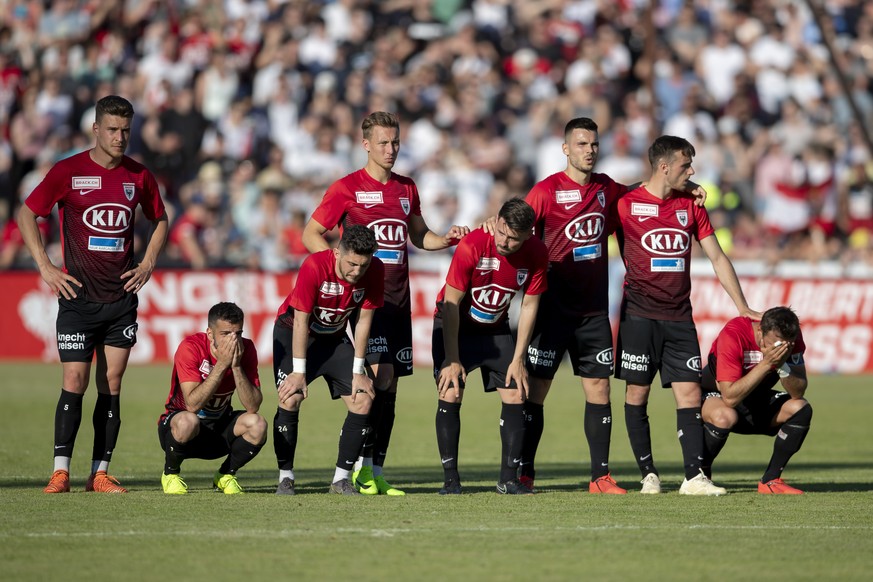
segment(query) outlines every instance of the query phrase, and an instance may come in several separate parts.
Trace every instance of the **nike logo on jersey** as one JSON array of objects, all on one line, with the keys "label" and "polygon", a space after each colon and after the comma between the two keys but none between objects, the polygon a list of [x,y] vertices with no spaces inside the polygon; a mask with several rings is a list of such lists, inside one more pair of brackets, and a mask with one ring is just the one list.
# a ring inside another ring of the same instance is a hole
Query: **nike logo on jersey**
[{"label": "nike logo on jersey", "polygon": [[565,210],[571,210],[574,206],[578,205],[578,201],[577,203],[569,204],[564,205]]},{"label": "nike logo on jersey", "polygon": [[378,205],[376,204],[365,204],[364,207],[365,209],[369,209],[374,207]]},{"label": "nike logo on jersey", "polygon": [[637,218],[640,223],[644,222],[650,218],[652,218],[649,216],[641,216]]},{"label": "nike logo on jersey", "polygon": [[89,189],[91,190],[81,190],[80,189],[79,194],[83,196],[89,194],[89,193],[94,191],[94,189]]}]

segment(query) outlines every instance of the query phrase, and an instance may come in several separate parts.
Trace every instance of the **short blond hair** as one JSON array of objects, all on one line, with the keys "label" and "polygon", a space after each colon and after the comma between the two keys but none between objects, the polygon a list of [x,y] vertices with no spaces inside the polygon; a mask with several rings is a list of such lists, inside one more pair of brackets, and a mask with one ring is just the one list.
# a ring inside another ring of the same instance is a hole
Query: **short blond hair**
[{"label": "short blond hair", "polygon": [[370,114],[364,119],[361,126],[364,139],[370,139],[372,132],[372,128],[376,126],[381,127],[399,129],[399,121],[396,115],[392,113],[382,111],[378,111]]}]

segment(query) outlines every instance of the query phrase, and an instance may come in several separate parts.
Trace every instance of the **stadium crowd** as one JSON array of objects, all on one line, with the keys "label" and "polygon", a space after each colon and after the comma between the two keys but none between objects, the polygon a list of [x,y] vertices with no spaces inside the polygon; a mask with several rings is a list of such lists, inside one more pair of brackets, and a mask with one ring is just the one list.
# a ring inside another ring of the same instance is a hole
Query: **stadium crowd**
[{"label": "stadium crowd", "polygon": [[[602,142],[597,170],[627,184],[647,177],[646,151],[653,138],[664,133],[686,138],[696,146],[695,179],[709,191],[707,205],[722,246],[731,258],[802,259],[873,263],[873,157],[865,144],[862,126],[873,132],[873,3],[856,0],[824,1],[826,38],[802,0],[661,0],[651,12],[646,1],[566,0],[224,0],[220,8],[204,0],[6,0],[0,3],[0,246],[0,269],[32,267],[14,221],[15,211],[57,160],[90,147],[95,101],[114,93],[131,100],[137,113],[128,152],[156,174],[171,216],[170,237],[160,266],[241,267],[276,270],[297,266],[306,252],[301,240],[303,226],[331,182],[364,165],[360,121],[371,111],[394,111],[401,119],[403,146],[394,171],[412,177],[420,189],[423,215],[436,233],[456,224],[474,226],[512,196],[524,196],[535,182],[563,168],[562,129],[569,118],[585,116],[597,121]],[[862,119],[855,119],[823,40],[831,37]],[[50,219],[40,227],[59,258],[58,221]]]}]

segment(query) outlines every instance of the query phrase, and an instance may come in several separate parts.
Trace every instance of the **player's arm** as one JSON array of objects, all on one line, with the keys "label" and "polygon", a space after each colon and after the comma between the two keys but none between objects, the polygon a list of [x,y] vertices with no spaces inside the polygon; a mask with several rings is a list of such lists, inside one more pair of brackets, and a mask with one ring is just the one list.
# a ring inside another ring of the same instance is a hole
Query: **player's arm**
[{"label": "player's arm", "polygon": [[75,298],[77,294],[72,285],[82,287],[81,283],[76,278],[57,267],[52,263],[47,254],[38,228],[36,214],[24,203],[18,214],[18,224],[23,241],[37,265],[41,276],[54,294],[69,300]]},{"label": "player's arm", "polygon": [[156,266],[157,258],[164,246],[168,236],[169,226],[167,217],[166,214],[152,221],[153,226],[147,247],[142,260],[131,269],[121,275],[121,279],[127,279],[124,286],[125,292],[132,292],[140,290],[150,278]]},{"label": "player's arm", "polygon": [[532,335],[537,313],[540,296],[539,294],[531,295],[525,294],[522,299],[518,325],[516,343],[512,361],[506,374],[506,381],[505,385],[508,389],[510,380],[514,379],[518,389],[522,391],[522,397],[526,400],[528,393],[528,376],[525,364],[527,351]]},{"label": "player's arm", "polygon": [[373,319],[374,309],[362,309],[359,312],[358,320],[355,327],[354,338],[354,360],[352,372],[352,394],[351,398],[354,403],[358,394],[364,393],[375,399],[372,379],[366,374],[365,361],[371,326]]},{"label": "player's arm", "polygon": [[292,370],[282,381],[278,387],[278,398],[281,403],[297,394],[302,394],[304,400],[308,395],[305,372],[307,347],[308,342],[310,313],[295,308],[292,336]]},{"label": "player's arm", "polygon": [[438,235],[430,230],[423,219],[420,215],[412,215],[410,219],[409,230],[409,238],[413,245],[417,248],[431,251],[444,249],[455,244],[467,234],[470,232],[469,227],[463,226],[453,225],[444,236]]},{"label": "player's arm", "polygon": [[239,349],[236,347],[239,337],[235,334],[228,334],[217,338],[216,362],[206,379],[199,382],[181,382],[180,387],[184,395],[187,411],[195,413],[199,412],[214,395],[220,386],[228,369],[232,367],[233,362]]},{"label": "player's arm", "polygon": [[713,234],[700,240],[700,245],[712,265],[716,275],[723,287],[738,309],[739,315],[748,317],[754,320],[761,320],[762,313],[752,310],[749,306],[744,295],[734,268],[730,260],[723,251],[717,239]]},{"label": "player's arm", "polygon": [[456,398],[460,398],[460,381],[466,381],[466,373],[460,362],[458,340],[460,321],[459,305],[466,293],[447,284],[445,288],[444,302],[442,308],[443,332],[443,338],[445,357],[445,361],[440,364],[440,370],[437,385],[440,397],[444,396],[450,388],[454,387]]},{"label": "player's arm", "polygon": [[302,242],[309,252],[313,253],[331,248],[323,235],[329,230],[324,226],[314,219],[310,218],[304,228],[302,236]]},{"label": "player's arm", "polygon": [[236,336],[237,340],[233,359],[231,364],[231,368],[235,384],[237,394],[241,403],[248,413],[256,413],[259,409],[263,399],[263,395],[259,387],[255,386],[247,374],[243,359],[245,351],[245,345],[242,340],[241,336]]},{"label": "player's arm", "polygon": [[[793,347],[792,343],[787,342],[777,345],[762,347],[762,359],[743,376],[735,381],[719,381],[718,386],[721,393],[723,402],[728,406],[735,407],[759,385],[767,375],[775,369],[779,369],[786,361]],[[719,360],[728,355],[719,353]]]}]

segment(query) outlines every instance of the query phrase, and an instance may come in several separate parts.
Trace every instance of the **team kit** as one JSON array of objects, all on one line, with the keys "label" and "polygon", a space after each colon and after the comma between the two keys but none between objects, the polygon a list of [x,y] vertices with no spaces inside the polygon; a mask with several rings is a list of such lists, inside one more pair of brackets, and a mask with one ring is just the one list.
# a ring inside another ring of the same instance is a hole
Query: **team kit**
[{"label": "team kit", "polygon": [[[593,171],[600,147],[596,123],[584,117],[566,123],[563,148],[568,167],[536,184],[525,198],[510,198],[477,229],[454,225],[444,234],[434,233],[425,223],[415,182],[392,171],[401,144],[396,115],[376,111],[361,123],[367,166],[331,184],[303,231],[303,241],[309,252],[274,322],[272,363],[278,402],[271,423],[264,412],[256,346],[244,334],[244,310],[229,301],[215,304],[207,314],[205,331],[186,336],[174,354],[170,391],[158,422],[157,439],[166,456],[160,484],[165,494],[187,494],[182,468],[185,459],[223,459],[212,478],[214,487],[228,495],[244,492],[236,474],[264,448],[270,432],[277,463],[276,495],[296,495],[294,465],[302,407],[314,382],[323,377],[332,398],[348,408],[339,436],[335,469],[326,491],[333,494],[405,496],[405,492],[388,481],[385,470],[401,379],[412,375],[412,325],[407,244],[428,252],[454,248],[445,283],[435,299],[432,351],[436,395],[435,430],[444,480],[439,495],[464,493],[459,451],[462,401],[469,373],[479,370],[484,391],[498,393],[501,449],[496,494],[536,494],[536,454],[545,423],[544,404],[552,382],[566,355],[585,395],[584,427],[591,460],[590,494],[628,494],[609,473],[612,414],[610,377],[626,382],[624,409],[628,435],[640,472],[641,494],[660,494],[663,488],[652,452],[647,404],[654,377],[677,399],[676,425],[683,461],[682,495],[717,496],[728,492],[713,482],[713,464],[731,433],[774,436],[773,454],[756,490],[762,494],[802,494],[782,480],[782,472],[809,430],[813,410],[804,397],[807,383],[800,323],[791,308],[778,306],[760,313],[749,308],[732,265],[719,246],[696,185],[691,181],[694,147],[681,137],[661,136],[650,146],[651,179],[632,188]],[[126,100],[111,95],[98,101],[94,131],[97,147],[56,163],[22,209],[22,235],[46,283],[59,298],[57,333],[64,380],[55,415],[54,470],[45,493],[70,492],[70,464],[94,357],[98,397],[93,416],[95,440],[86,492],[127,493],[108,469],[120,428],[120,385],[136,335],[137,292],[147,283],[167,235],[167,216],[152,174],[125,154],[133,110]],[[701,357],[690,304],[690,257],[696,240],[739,311],[718,336],[706,358]],[[608,311],[607,236],[615,233],[626,271],[615,353]],[[56,204],[61,209],[64,269],[51,266],[36,229],[36,216],[47,216]],[[133,260],[133,225],[136,207],[153,226],[142,261]],[[514,297],[521,297],[517,321],[510,322],[509,307]],[[326,234],[337,228],[339,243],[330,246]]]}]

